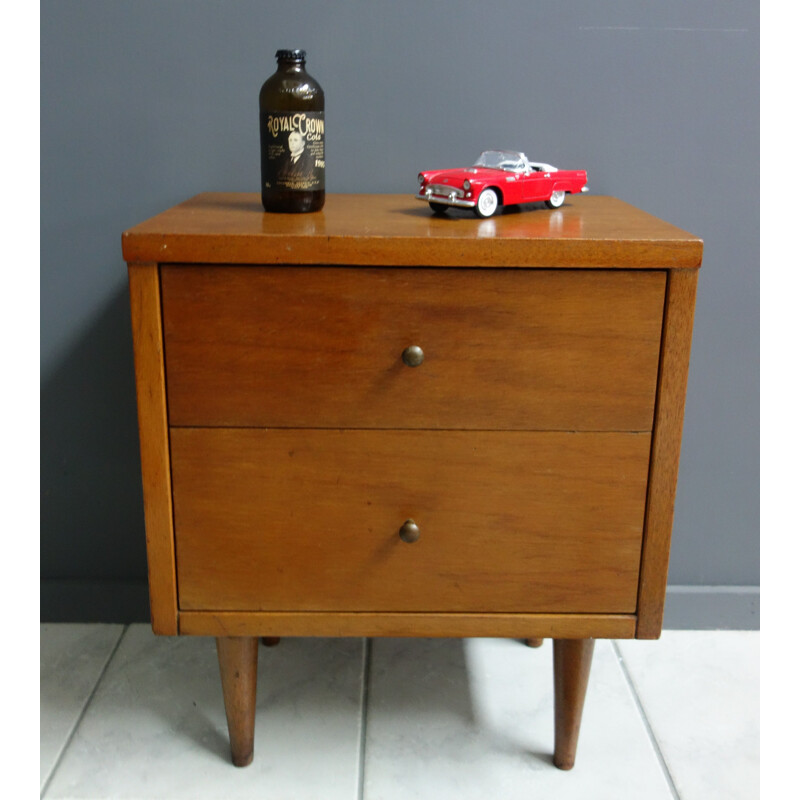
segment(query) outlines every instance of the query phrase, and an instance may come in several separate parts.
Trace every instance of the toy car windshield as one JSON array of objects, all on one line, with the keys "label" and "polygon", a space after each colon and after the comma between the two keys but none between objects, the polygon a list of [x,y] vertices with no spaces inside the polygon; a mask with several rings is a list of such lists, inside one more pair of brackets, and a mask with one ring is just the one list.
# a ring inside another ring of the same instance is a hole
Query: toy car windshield
[{"label": "toy car windshield", "polygon": [[526,170],[527,161],[521,153],[510,151],[501,151],[491,150],[489,151],[484,151],[475,162],[473,166],[479,167],[499,169],[506,171],[519,172]]}]

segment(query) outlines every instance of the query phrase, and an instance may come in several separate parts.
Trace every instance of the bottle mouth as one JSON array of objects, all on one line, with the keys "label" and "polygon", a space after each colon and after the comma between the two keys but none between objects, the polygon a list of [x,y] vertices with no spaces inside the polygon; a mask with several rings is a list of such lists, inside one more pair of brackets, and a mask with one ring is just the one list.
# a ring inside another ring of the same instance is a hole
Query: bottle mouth
[{"label": "bottle mouth", "polygon": [[290,60],[301,61],[306,59],[306,51],[301,49],[281,49],[276,52],[276,58],[279,60]]}]

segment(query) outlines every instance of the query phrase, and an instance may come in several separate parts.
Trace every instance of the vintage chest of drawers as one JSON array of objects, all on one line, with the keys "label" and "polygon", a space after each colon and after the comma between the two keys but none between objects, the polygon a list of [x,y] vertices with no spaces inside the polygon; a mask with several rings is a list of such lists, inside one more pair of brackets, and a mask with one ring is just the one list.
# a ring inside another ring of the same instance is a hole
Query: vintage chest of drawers
[{"label": "vintage chest of drawers", "polygon": [[697,276],[703,242],[614,198],[580,196],[558,210],[530,207],[481,222],[468,216],[434,217],[407,196],[333,195],[316,215],[264,215],[257,194],[202,194],[124,233],[123,254],[129,266],[152,618],[155,633],[216,636],[234,764],[252,760],[258,638],[287,636],[493,636],[554,639],[557,766],[572,766],[594,638],[654,638],[660,634]]}]

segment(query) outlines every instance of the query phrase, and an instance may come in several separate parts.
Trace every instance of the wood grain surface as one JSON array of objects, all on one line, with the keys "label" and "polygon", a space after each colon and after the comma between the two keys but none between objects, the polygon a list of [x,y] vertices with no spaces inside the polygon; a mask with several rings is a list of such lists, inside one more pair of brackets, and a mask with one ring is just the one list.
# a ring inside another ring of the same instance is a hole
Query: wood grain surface
[{"label": "wood grain surface", "polygon": [[[372,611],[606,613],[635,612],[650,439],[648,434],[281,430],[177,428],[172,430],[173,483],[181,610]],[[410,545],[399,538],[399,528],[409,518],[421,528],[420,540]]]},{"label": "wood grain surface", "polygon": [[556,638],[553,642],[555,732],[555,749],[553,762],[560,770],[571,770],[575,763],[577,747],[595,642],[593,638],[575,639]]},{"label": "wood grain surface", "polygon": [[[166,361],[170,424],[182,426],[224,426],[647,431],[652,427],[664,298],[665,273],[621,271],[486,270],[222,267],[164,267],[162,277]],[[417,368],[404,365],[401,353],[411,344],[423,348],[425,361]]]},{"label": "wood grain surface", "polygon": [[638,613],[639,619],[637,631],[637,638],[658,638],[661,630],[667,581],[675,496],[677,485],[685,398],[688,378],[697,278],[697,271],[677,270],[669,273],[659,383],[659,394],[653,438],[652,464],[648,494]]},{"label": "wood grain surface", "polygon": [[442,266],[610,268],[696,268],[701,264],[702,240],[613,197],[585,195],[568,197],[563,207],[553,211],[537,203],[509,209],[495,217],[479,221],[470,211],[457,211],[438,217],[411,195],[328,195],[323,210],[312,214],[265,214],[257,194],[203,193],[125,232],[121,238],[125,261],[157,261],[161,263],[320,264],[406,266]]},{"label": "wood grain surface", "polygon": [[174,550],[170,460],[162,338],[160,286],[157,264],[130,264],[129,269],[129,283],[136,380],[142,478],[147,550],[151,619],[154,632],[161,634],[177,634],[177,592]]},{"label": "wood grain surface", "polygon": [[254,755],[254,736],[257,687],[258,637],[235,637],[221,636],[216,639],[218,657],[231,750],[232,763],[238,767],[248,766],[252,762]]},{"label": "wood grain surface", "polygon": [[534,634],[546,638],[576,638],[583,637],[629,639],[635,636],[636,619],[635,615],[613,614],[441,613],[343,612],[228,612],[182,611],[180,615],[180,634],[185,635],[226,636],[257,636],[394,637],[489,637],[524,638]]}]

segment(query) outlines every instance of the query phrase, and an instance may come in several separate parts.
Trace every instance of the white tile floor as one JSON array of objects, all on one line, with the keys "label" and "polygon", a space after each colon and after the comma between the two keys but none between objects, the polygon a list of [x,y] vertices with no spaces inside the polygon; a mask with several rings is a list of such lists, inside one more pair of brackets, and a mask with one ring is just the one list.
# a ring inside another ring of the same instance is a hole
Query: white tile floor
[{"label": "white tile floor", "polygon": [[552,767],[552,672],[550,643],[533,650],[516,641],[499,639],[435,640],[284,639],[278,647],[260,649],[255,761],[241,770],[231,766],[214,639],[154,637],[148,626],[42,624],[41,629],[41,796],[61,800],[279,799],[418,800],[546,798],[550,800],[753,800],[759,796],[759,633],[665,631],[660,641],[597,642],[576,765],[569,773]]}]

